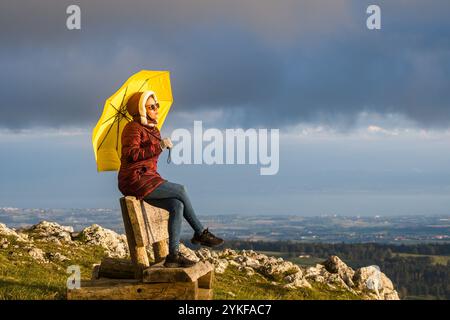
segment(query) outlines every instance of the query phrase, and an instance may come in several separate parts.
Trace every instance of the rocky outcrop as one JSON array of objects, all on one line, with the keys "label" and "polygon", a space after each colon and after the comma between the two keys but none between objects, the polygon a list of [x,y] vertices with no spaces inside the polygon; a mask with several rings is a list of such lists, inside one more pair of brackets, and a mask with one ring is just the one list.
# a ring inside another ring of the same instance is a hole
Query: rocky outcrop
[{"label": "rocky outcrop", "polygon": [[78,246],[83,244],[100,246],[104,249],[107,256],[113,257],[124,258],[129,255],[128,247],[125,235],[121,235],[111,230],[107,229],[95,224],[82,230],[82,231],[76,234],[71,226],[62,226],[54,222],[43,221],[28,228],[24,228],[18,231],[8,228],[5,224],[0,224],[0,248],[7,249],[10,244],[6,237],[12,237],[18,242],[24,243],[25,248],[33,259],[40,263],[47,263],[50,261],[67,261],[68,258],[57,252],[41,252],[36,248],[35,243],[40,242],[50,242],[60,246]]},{"label": "rocky outcrop", "polygon": [[318,263],[316,266],[305,268],[305,278],[309,281],[317,283],[326,285],[331,289],[343,289],[348,291],[352,293],[356,292],[350,288],[340,276],[336,273],[332,273],[328,272],[324,265]]},{"label": "rocky outcrop", "polygon": [[72,240],[71,234],[74,231],[72,227],[62,226],[54,222],[43,221],[38,224],[24,230],[24,231],[28,233],[30,237],[34,240],[50,242],[53,242],[57,244],[61,244],[63,242],[71,242]]},{"label": "rocky outcrop", "polygon": [[196,256],[195,258],[213,263],[215,267],[215,272],[220,274],[225,272],[227,267],[231,265],[250,276],[257,273],[281,285],[286,288],[294,289],[299,288],[312,288],[314,284],[326,285],[330,290],[344,290],[367,299],[392,300],[398,300],[399,297],[392,284],[392,283],[386,275],[373,266],[358,269],[355,271],[344,263],[338,256],[331,256],[324,262],[311,267],[301,267],[289,261],[286,261],[282,258],[270,257],[256,252],[252,250],[243,250],[239,252],[230,249],[226,249],[217,252],[204,248],[197,251],[193,251],[184,247],[182,251],[189,257]]},{"label": "rocky outcrop", "polygon": [[[24,234],[20,233],[17,232],[13,229],[8,228],[5,224],[0,223],[0,236],[5,236],[13,237],[16,241],[21,242],[27,242],[28,240],[28,236]],[[4,240],[3,240],[4,242],[6,241]]]},{"label": "rocky outcrop", "polygon": [[35,247],[32,247],[28,249],[28,253],[32,259],[39,263],[48,263],[48,261],[45,257],[45,253],[44,251],[40,249]]},{"label": "rocky outcrop", "polygon": [[0,238],[0,249],[7,249],[10,245],[10,243],[7,238]]},{"label": "rocky outcrop", "polygon": [[17,236],[17,233],[12,229],[8,228],[5,224],[1,223],[0,224],[0,235],[5,236]]},{"label": "rocky outcrop", "polygon": [[335,256],[330,256],[323,264],[323,265],[327,271],[333,274],[338,274],[338,275],[344,282],[348,287],[354,287],[353,277],[355,273],[353,269],[347,266],[339,257]]},{"label": "rocky outcrop", "polygon": [[84,229],[80,234],[78,238],[83,242],[87,244],[93,245],[97,245],[105,249],[108,256],[113,257],[123,258],[127,257],[129,253],[126,236],[124,235],[120,235],[113,231],[102,227],[96,224]]},{"label": "rocky outcrop", "polygon": [[397,293],[394,288],[392,281],[382,272],[381,272],[377,266],[370,266],[357,269],[353,278],[356,287],[370,297],[381,300],[398,300],[399,298]]}]

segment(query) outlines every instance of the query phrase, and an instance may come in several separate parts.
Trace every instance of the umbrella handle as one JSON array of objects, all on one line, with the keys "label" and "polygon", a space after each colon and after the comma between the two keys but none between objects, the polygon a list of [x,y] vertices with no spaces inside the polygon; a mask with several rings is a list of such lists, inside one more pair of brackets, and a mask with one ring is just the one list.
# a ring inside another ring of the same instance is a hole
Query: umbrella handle
[{"label": "umbrella handle", "polygon": [[167,159],[167,163],[170,164],[171,162],[171,148],[168,148],[169,151]]}]

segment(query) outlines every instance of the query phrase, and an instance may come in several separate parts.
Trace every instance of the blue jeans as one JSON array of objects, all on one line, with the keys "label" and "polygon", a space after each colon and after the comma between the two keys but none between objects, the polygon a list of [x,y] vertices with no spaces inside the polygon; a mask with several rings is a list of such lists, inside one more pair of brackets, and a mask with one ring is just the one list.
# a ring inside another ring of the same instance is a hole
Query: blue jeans
[{"label": "blue jeans", "polygon": [[151,205],[167,210],[169,213],[168,229],[169,237],[169,254],[174,254],[178,252],[181,233],[182,216],[186,219],[196,234],[201,234],[204,229],[197,217],[187,194],[185,186],[167,181],[165,181],[153,191],[142,199]]}]

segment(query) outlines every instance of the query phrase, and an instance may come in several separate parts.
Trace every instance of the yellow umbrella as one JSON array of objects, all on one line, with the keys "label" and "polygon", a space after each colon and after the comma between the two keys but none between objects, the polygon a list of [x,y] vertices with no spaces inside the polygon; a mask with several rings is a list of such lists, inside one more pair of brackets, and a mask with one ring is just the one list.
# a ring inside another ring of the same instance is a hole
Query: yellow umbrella
[{"label": "yellow umbrella", "polygon": [[126,105],[129,97],[136,92],[141,92],[146,90],[150,90],[155,92],[160,106],[158,114],[159,114],[157,128],[161,129],[173,101],[170,82],[170,76],[168,71],[156,71],[142,70],[129,78],[122,86],[119,90],[106,100],[102,114],[97,124],[93,130],[92,141],[98,171],[114,171],[119,170],[120,166],[121,148],[121,136],[123,128],[128,122],[132,121],[132,117],[128,114]]}]

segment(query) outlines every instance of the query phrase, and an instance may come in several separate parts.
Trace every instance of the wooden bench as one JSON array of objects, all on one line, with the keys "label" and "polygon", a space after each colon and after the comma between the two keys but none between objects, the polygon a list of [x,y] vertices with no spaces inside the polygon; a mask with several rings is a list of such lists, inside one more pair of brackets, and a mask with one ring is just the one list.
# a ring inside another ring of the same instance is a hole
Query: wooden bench
[{"label": "wooden bench", "polygon": [[[72,300],[83,299],[169,299],[206,300],[213,298],[214,266],[208,262],[199,262],[190,268],[167,268],[163,266],[164,260],[168,253],[168,224],[169,214],[166,210],[152,206],[131,196],[127,196],[120,199],[121,210],[131,259],[104,258],[100,265],[96,265],[92,272],[92,279],[88,281],[81,281],[81,289],[67,289],[67,298]],[[148,254],[153,251],[153,256]]]}]

